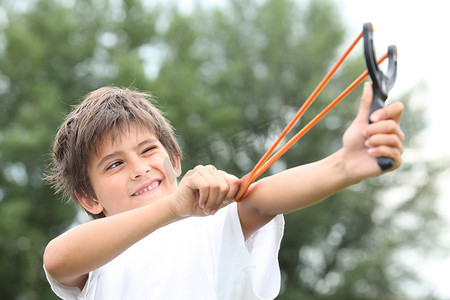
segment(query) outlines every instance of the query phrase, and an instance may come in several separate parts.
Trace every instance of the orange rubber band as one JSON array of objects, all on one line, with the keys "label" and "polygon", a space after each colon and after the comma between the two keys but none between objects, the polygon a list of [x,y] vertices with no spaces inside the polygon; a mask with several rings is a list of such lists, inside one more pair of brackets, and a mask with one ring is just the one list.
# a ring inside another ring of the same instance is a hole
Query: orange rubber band
[{"label": "orange rubber band", "polygon": [[[325,115],[332,109],[368,76],[368,71],[366,71],[362,74],[351,84],[334,100],[312,120],[306,125],[292,138],[272,156],[272,154],[283,139],[287,135],[323,89],[340,66],[362,37],[362,33],[360,33],[356,39],[352,43],[331,69],[325,76],[301,107],[293,118],[284,129],[280,135],[255,166],[252,171],[242,178],[243,184],[240,189],[236,198],[237,202],[241,201],[244,196],[247,192],[251,184],[260,176],[295,143],[302,137]],[[378,64],[382,63],[387,57],[387,52],[378,60]]]}]

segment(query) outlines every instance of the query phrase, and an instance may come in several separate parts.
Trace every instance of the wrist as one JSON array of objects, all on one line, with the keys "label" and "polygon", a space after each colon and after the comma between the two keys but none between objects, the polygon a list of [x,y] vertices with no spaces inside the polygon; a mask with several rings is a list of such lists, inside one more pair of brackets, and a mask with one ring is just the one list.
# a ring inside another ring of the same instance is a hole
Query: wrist
[{"label": "wrist", "polygon": [[188,217],[187,215],[182,213],[178,204],[175,198],[177,196],[173,195],[169,195],[171,196],[166,197],[160,200],[165,202],[167,206],[170,220],[173,220],[170,222],[174,222],[185,218]]},{"label": "wrist", "polygon": [[342,187],[353,185],[358,183],[363,179],[354,175],[356,174],[348,165],[348,158],[345,154],[344,149],[341,149],[336,152],[327,158],[330,162],[332,167],[335,171],[334,173],[342,183]]}]

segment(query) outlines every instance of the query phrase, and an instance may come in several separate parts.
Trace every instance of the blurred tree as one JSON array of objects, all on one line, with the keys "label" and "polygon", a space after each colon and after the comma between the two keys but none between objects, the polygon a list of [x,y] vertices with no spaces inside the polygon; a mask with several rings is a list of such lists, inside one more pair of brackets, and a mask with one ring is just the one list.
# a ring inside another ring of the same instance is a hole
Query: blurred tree
[{"label": "blurred tree", "polygon": [[[0,74],[0,295],[2,299],[54,299],[42,272],[42,252],[47,242],[75,222],[77,213],[73,206],[61,204],[41,179],[45,166],[49,161],[49,147],[63,115],[86,93],[102,85],[133,86],[154,94],[177,130],[185,155],[183,166],[186,170],[200,163],[213,163],[236,176],[248,172],[333,63],[345,35],[344,26],[332,2],[318,1],[268,0],[264,1],[230,0],[218,8],[196,4],[186,11],[174,4],[127,0],[117,1],[80,1],[58,0],[12,1],[0,0]],[[287,216],[287,228],[280,255],[283,277],[283,287],[280,299],[398,299],[406,297],[399,286],[407,280],[414,280],[414,273],[398,261],[398,251],[409,247],[420,248],[420,240],[426,235],[428,242],[439,224],[433,207],[434,195],[433,182],[441,167],[425,162],[405,165],[394,173],[361,183],[337,194],[326,201]],[[338,148],[342,133],[356,114],[361,88],[345,100],[307,135],[267,173],[277,172],[287,167],[320,159]],[[361,55],[348,62],[306,114],[306,121],[321,109],[364,69]],[[409,137],[423,128],[422,114],[407,108],[403,128]]]},{"label": "blurred tree", "polygon": [[48,1],[1,1],[0,66],[0,249],[0,299],[55,299],[49,289],[42,271],[42,252],[49,240],[69,227],[74,221],[76,210],[73,206],[63,204],[41,180],[45,167],[50,160],[49,150],[56,130],[64,115],[87,92],[105,84],[131,85],[135,83],[146,82],[143,71],[142,61],[138,54],[140,45],[152,38],[154,25],[150,14],[142,15],[139,2],[133,3],[129,1],[120,6],[114,5],[106,1]]}]

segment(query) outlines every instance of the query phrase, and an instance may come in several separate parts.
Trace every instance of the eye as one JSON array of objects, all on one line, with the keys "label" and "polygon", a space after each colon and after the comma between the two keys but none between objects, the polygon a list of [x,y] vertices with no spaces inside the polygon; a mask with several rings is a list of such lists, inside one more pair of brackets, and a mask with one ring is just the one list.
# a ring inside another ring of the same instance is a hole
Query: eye
[{"label": "eye", "polygon": [[157,148],[157,146],[153,146],[149,147],[145,148],[145,150],[141,153],[143,154],[147,153]]},{"label": "eye", "polygon": [[114,162],[107,167],[107,170],[113,169],[121,165],[123,163],[119,161],[115,161],[117,162]]}]

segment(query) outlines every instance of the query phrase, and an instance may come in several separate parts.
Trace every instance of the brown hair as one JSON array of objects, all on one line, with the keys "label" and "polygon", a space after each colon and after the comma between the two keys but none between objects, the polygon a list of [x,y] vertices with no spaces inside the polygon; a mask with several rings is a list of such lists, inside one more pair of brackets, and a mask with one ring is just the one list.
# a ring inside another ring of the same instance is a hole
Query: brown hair
[{"label": "brown hair", "polygon": [[[135,122],[139,125],[146,127],[155,134],[168,153],[172,164],[176,165],[177,157],[181,158],[182,152],[175,138],[173,128],[154,104],[155,102],[151,95],[133,90],[114,87],[104,87],[96,90],[87,95],[80,105],[75,106],[71,113],[69,113],[57,132],[53,147],[53,160],[48,173],[45,178],[55,189],[57,193],[61,193],[78,203],[76,195],[96,198],[88,176],[88,166],[90,155],[97,149],[103,138],[109,134],[113,138],[121,131],[129,127],[131,122]],[[95,215],[88,213],[94,218],[104,217],[103,213]]]}]

